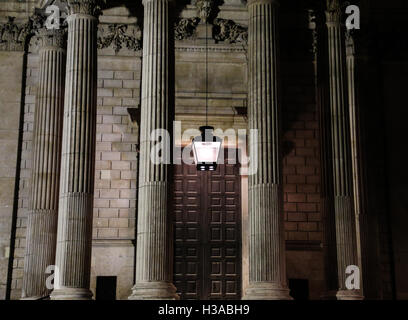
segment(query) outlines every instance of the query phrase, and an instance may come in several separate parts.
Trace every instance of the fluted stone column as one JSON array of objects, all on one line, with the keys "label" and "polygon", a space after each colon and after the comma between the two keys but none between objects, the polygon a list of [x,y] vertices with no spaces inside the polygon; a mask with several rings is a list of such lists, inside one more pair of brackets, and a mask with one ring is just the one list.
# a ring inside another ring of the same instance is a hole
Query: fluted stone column
[{"label": "fluted stone column", "polygon": [[323,233],[323,245],[325,272],[325,292],[321,295],[321,299],[326,300],[335,300],[338,286],[336,251],[336,239],[333,194],[333,182],[331,152],[331,120],[328,90],[328,72],[327,67],[328,63],[327,42],[327,31],[325,23],[324,11],[315,10],[310,12],[310,20],[309,27],[311,28],[314,41],[313,42],[316,102],[319,118],[320,171],[321,182],[320,191],[320,208]]},{"label": "fluted stone column", "polygon": [[[360,220],[362,217],[361,212],[362,196],[361,192],[362,185],[360,168],[359,131],[359,127],[356,90],[355,73],[355,52],[354,39],[350,32],[346,32],[346,61],[347,73],[348,95],[349,113],[350,125],[352,169],[354,200],[356,231],[356,240],[358,265],[361,272],[363,272],[362,263],[362,235],[363,237]],[[363,283],[361,280],[361,293],[364,294]]]},{"label": "fluted stone column", "polygon": [[345,63],[344,29],[340,5],[338,0],[327,0],[326,22],[328,29],[328,40],[330,87],[331,126],[334,196],[337,254],[339,289],[336,296],[340,300],[348,300],[363,299],[359,290],[348,290],[345,285],[347,275],[346,274],[346,267],[352,265],[359,266],[357,255],[355,213],[354,209],[353,188],[349,113],[347,99],[347,79]]},{"label": "fluted stone column", "polygon": [[249,60],[249,129],[258,129],[258,138],[257,149],[250,151],[251,162],[256,158],[258,171],[249,177],[249,285],[244,295],[244,299],[291,299],[287,285],[286,275],[284,225],[283,219],[281,183],[281,166],[279,145],[280,141],[280,118],[278,94],[278,71],[277,10],[278,3],[274,0],[248,0],[249,16],[248,40]]},{"label": "fluted stone column", "polygon": [[38,31],[39,53],[39,81],[36,99],[33,144],[33,158],[30,199],[27,226],[26,249],[24,267],[22,299],[36,299],[48,296],[50,292],[46,287],[46,278],[50,275],[46,273],[47,267],[55,264],[55,258],[57,227],[58,198],[62,135],[62,125],[64,94],[65,60],[64,30],[50,30],[42,29]]},{"label": "fluted stone column", "polygon": [[150,134],[154,129],[169,129],[169,63],[168,59],[169,41],[169,8],[170,0],[144,0],[144,20],[141,111],[140,140],[140,148],[138,208],[136,274],[136,281],[129,299],[178,299],[176,289],[172,283],[172,238],[170,234],[171,220],[167,204],[168,200],[168,164],[155,164],[150,160],[151,151],[156,142],[150,141]]},{"label": "fluted stone column", "polygon": [[56,260],[57,273],[54,281],[55,287],[50,298],[60,300],[89,299],[93,296],[89,289],[91,260],[92,220],[95,164],[96,114],[97,62],[97,26],[98,20],[95,16],[95,0],[69,0],[68,33],[66,78],[63,138],[62,148],[61,175]]}]

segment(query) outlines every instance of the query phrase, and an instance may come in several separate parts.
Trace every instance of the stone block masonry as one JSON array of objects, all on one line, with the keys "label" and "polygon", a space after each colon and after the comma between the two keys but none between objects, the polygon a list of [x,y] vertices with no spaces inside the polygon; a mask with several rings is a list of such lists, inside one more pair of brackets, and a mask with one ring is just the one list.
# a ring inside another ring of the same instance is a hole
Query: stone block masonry
[{"label": "stone block masonry", "polygon": [[[132,57],[111,57],[105,56],[99,58],[98,75],[98,110],[97,127],[96,162],[95,183],[94,239],[134,239],[136,200],[137,157],[136,146],[138,142],[138,134],[137,129],[129,124],[128,107],[138,108],[140,97],[140,90],[141,68],[140,59]],[[129,105],[129,99],[133,99],[135,105]]]},{"label": "stone block masonry", "polygon": [[285,239],[291,241],[307,241],[318,242],[322,240],[322,230],[320,210],[320,170],[319,147],[319,130],[318,115],[315,102],[312,68],[307,68],[308,61],[300,61],[296,63],[282,63],[283,105],[283,139],[284,149],[283,172],[284,209],[285,219]]}]

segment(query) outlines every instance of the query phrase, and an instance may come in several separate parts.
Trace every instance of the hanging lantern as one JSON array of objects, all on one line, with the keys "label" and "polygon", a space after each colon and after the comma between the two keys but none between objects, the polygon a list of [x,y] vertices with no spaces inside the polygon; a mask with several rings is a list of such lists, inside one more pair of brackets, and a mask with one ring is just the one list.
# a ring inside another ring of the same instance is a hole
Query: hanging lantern
[{"label": "hanging lantern", "polygon": [[[204,17],[200,15],[201,19],[205,22],[206,28],[206,39],[205,62],[205,104],[206,125],[201,127],[200,126],[201,135],[194,138],[192,142],[192,146],[197,170],[202,171],[215,171],[217,167],[217,163],[221,147],[222,141],[219,137],[213,135],[214,127],[208,126],[208,33],[207,35],[208,27],[208,16]],[[202,6],[204,11],[210,7],[208,5],[211,1],[204,1]]]},{"label": "hanging lantern", "polygon": [[213,135],[214,128],[210,126],[200,126],[201,135],[194,138],[192,142],[194,156],[195,162],[197,166],[197,170],[202,171],[214,171],[217,167],[217,163],[221,147],[222,140],[218,137]]}]

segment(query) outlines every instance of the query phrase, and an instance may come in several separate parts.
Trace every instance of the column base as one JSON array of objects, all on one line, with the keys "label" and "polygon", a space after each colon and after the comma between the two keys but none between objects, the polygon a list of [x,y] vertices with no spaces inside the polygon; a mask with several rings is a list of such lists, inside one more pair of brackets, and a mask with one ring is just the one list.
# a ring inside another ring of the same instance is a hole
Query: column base
[{"label": "column base", "polygon": [[257,282],[259,283],[250,283],[248,287],[245,292],[244,296],[242,300],[293,300],[289,293],[290,291],[289,289],[278,285],[274,283]]},{"label": "column base", "polygon": [[51,300],[92,300],[93,293],[88,289],[80,288],[62,288],[60,289],[56,289],[52,292],[50,296]]},{"label": "column base", "polygon": [[339,300],[364,300],[364,296],[361,294],[360,290],[339,290],[336,295],[338,301]]},{"label": "column base", "polygon": [[135,284],[132,289],[132,294],[127,298],[130,300],[179,300],[179,297],[176,292],[176,288],[171,282],[159,281],[150,281],[148,282],[140,282]]}]

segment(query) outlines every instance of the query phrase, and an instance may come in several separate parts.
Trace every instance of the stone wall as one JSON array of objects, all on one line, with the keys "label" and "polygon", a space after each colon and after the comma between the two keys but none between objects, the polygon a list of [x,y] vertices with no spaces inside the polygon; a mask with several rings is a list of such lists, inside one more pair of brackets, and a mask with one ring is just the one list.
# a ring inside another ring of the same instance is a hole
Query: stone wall
[{"label": "stone wall", "polygon": [[[0,112],[2,116],[0,118],[0,299],[5,299],[9,268],[9,258],[13,256],[13,249],[10,245],[14,242],[12,229],[19,225],[21,221],[15,220],[15,208],[14,208],[16,193],[16,179],[19,174],[18,169],[19,165],[18,161],[19,147],[25,148],[23,146],[19,146],[19,142],[21,109],[23,64],[24,57],[22,52],[14,52],[0,51]],[[16,239],[15,243],[18,247],[20,242]]]},{"label": "stone wall", "polygon": [[[9,258],[13,259],[13,255],[19,255],[20,241],[17,234],[17,228],[21,227],[22,220],[16,217],[17,209],[17,205],[16,201],[19,185],[17,184],[19,175],[25,175],[19,169],[20,166],[19,155],[24,153],[26,145],[21,139],[20,135],[24,129],[21,127],[22,113],[25,112],[22,106],[23,75],[25,71],[24,68],[25,59],[23,51],[7,51],[8,42],[3,41],[1,50],[5,49],[6,51],[0,51],[0,111],[2,116],[0,120],[0,299],[5,299],[8,284],[9,262]],[[28,0],[24,1],[0,1],[0,23],[6,23],[8,15],[19,19],[23,19],[29,16],[34,5],[34,0]],[[12,261],[14,266],[18,267],[18,262]],[[23,160],[21,163],[24,166]]]},{"label": "stone wall", "polygon": [[137,177],[138,169],[137,163],[138,131],[138,126],[130,120],[128,108],[137,109],[140,104],[141,61],[139,56],[103,56],[103,52],[100,52],[98,63],[98,103],[95,188],[94,203],[93,238],[92,267],[91,286],[93,290],[96,285],[96,276],[117,276],[117,299],[126,299],[133,283],[134,263],[134,246],[136,218]]}]

